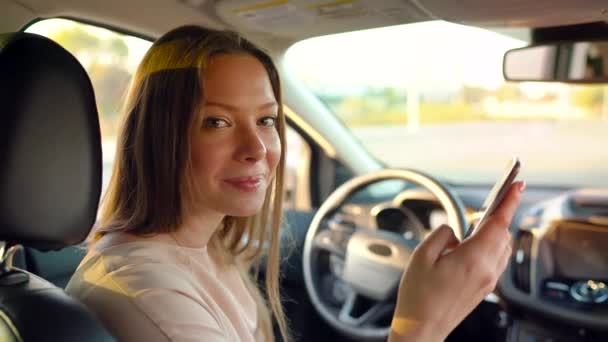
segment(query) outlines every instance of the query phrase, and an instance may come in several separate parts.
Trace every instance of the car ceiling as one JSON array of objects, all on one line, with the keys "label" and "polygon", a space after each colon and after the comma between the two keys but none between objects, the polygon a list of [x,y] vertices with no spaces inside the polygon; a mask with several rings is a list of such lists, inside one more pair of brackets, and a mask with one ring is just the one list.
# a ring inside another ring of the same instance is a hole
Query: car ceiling
[{"label": "car ceiling", "polygon": [[266,48],[281,48],[308,37],[385,26],[439,19],[465,24],[486,27],[545,27],[597,21],[608,21],[608,3],[604,0],[465,0],[457,1],[435,0],[102,0],[0,0],[1,32],[17,30],[36,18],[70,17],[111,26],[150,37],[157,37],[170,29],[183,24],[198,24],[214,28],[233,28]]}]

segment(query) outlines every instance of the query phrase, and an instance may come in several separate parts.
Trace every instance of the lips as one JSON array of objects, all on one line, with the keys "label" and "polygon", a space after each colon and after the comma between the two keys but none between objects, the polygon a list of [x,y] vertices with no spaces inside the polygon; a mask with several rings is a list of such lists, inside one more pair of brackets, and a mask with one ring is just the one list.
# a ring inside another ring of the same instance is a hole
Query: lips
[{"label": "lips", "polygon": [[261,175],[255,176],[237,177],[226,179],[223,181],[241,191],[248,192],[252,192],[258,190],[262,185],[265,178]]}]

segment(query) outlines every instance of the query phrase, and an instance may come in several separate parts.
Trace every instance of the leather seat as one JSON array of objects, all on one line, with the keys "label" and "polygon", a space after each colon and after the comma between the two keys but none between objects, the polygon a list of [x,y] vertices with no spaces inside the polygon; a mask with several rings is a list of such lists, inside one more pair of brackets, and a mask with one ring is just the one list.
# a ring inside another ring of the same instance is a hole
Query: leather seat
[{"label": "leather seat", "polygon": [[72,55],[49,39],[28,33],[0,34],[0,254],[2,262],[0,266],[0,341],[115,341],[90,310],[56,286],[38,276],[12,265],[12,256],[19,245],[44,251],[55,250],[80,243],[86,238],[95,220],[101,185],[101,145],[98,116],[91,83],[84,69]]}]

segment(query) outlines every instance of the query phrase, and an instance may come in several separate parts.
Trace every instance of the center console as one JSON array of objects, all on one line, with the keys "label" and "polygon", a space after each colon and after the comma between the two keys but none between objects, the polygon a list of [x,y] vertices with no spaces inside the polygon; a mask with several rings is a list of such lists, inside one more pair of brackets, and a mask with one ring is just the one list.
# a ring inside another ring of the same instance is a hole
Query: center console
[{"label": "center console", "polygon": [[574,193],[534,208],[521,220],[519,229],[515,235],[512,259],[499,284],[499,290],[509,307],[510,320],[507,335],[508,342],[608,341],[608,196],[602,196]]}]

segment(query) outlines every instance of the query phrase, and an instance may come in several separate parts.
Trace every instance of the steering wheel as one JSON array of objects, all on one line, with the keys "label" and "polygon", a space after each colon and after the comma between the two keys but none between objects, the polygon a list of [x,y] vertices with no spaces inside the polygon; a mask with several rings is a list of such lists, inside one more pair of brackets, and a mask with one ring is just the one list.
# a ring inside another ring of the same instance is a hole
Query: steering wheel
[{"label": "steering wheel", "polygon": [[[381,181],[392,179],[398,179],[413,183],[426,189],[434,195],[447,214],[448,223],[452,228],[456,236],[461,240],[464,235],[466,224],[464,207],[458,197],[443,184],[429,175],[416,171],[405,169],[385,169],[350,179],[334,191],[317,211],[308,230],[304,244],[303,259],[303,268],[305,284],[313,305],[323,318],[334,328],[345,335],[358,340],[386,339],[389,333],[392,314],[395,307],[397,290],[402,274],[408,265],[411,254],[420,241],[409,239],[397,233],[355,226],[351,223],[327,218],[338,211],[351,194],[362,188]],[[420,284],[420,286],[432,286],[432,284]]]}]

